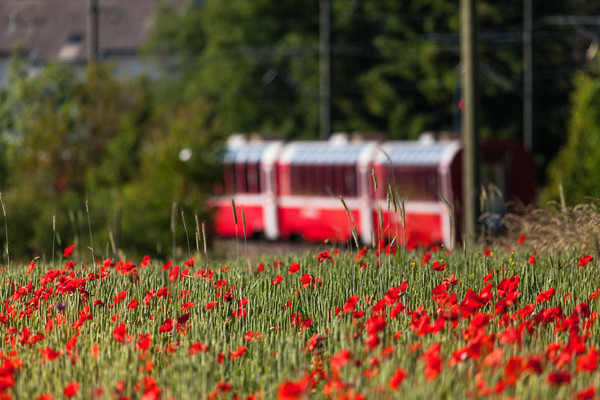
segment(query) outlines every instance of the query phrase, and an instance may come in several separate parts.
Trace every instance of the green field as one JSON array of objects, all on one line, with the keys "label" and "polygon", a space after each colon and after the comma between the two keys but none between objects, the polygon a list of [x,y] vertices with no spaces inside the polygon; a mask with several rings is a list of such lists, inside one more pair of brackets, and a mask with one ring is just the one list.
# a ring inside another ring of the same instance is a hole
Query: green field
[{"label": "green field", "polygon": [[314,398],[350,399],[397,398],[598,398],[600,338],[597,317],[600,277],[597,260],[577,253],[533,254],[526,241],[512,252],[500,249],[443,250],[355,249],[338,250],[323,245],[323,252],[277,258],[267,255],[251,264],[233,248],[230,265],[209,261],[203,256],[171,263],[149,260],[83,262],[78,256],[63,257],[57,265],[3,266],[1,291],[4,302],[0,315],[3,338],[1,347],[0,388],[7,399],[58,399],[71,396],[78,399]]}]

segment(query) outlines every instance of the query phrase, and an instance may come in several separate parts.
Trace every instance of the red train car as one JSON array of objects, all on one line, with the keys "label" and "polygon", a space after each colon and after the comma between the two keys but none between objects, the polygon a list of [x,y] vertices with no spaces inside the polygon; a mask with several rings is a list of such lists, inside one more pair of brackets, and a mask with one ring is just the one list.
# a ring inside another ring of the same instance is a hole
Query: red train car
[{"label": "red train car", "polygon": [[[461,181],[461,165],[462,144],[459,140],[436,141],[429,139],[414,141],[349,141],[343,136],[334,136],[330,141],[251,141],[237,136],[230,139],[224,157],[224,192],[213,197],[210,202],[215,211],[215,234],[228,238],[245,233],[248,237],[263,236],[271,240],[285,240],[298,237],[310,241],[349,242],[354,231],[364,244],[371,244],[377,237],[397,238],[405,243],[412,242],[424,247],[436,244],[452,245],[453,233],[460,235],[462,186]],[[501,214],[506,201],[513,198],[527,205],[535,199],[532,156],[518,144],[510,141],[492,141],[482,144],[480,171],[482,186],[494,185],[497,200],[487,205],[495,214]],[[440,195],[451,204],[455,214],[453,231],[451,213]],[[232,200],[236,207],[237,225],[232,210]]]}]

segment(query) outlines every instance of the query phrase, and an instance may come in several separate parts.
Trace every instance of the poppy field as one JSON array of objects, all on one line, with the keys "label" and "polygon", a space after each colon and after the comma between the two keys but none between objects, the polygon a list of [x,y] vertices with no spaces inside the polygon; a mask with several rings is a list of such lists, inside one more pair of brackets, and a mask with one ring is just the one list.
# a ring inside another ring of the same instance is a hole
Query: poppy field
[{"label": "poppy field", "polygon": [[442,247],[426,250],[381,245],[372,249],[336,249],[324,246],[322,252],[276,258],[267,254],[254,264],[242,258],[221,266],[201,255],[180,262],[152,260],[147,256],[140,260],[98,260],[85,264],[70,245],[58,263],[2,266],[0,328],[3,334],[0,355],[0,399],[33,399],[346,399],[443,398],[596,399],[600,396],[598,363],[600,330],[597,319],[600,284],[597,261],[592,255],[567,252],[540,255],[529,249],[523,236],[512,250],[478,249],[447,251]]}]

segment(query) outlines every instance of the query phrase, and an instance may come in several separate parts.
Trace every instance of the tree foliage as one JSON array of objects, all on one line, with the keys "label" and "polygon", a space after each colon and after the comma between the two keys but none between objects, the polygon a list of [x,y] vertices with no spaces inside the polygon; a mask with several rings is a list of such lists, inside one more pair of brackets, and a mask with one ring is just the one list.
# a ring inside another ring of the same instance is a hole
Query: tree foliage
[{"label": "tree foliage", "polygon": [[[192,216],[197,213],[202,221],[209,217],[204,203],[211,183],[218,175],[214,172],[217,165],[218,138],[222,137],[217,118],[213,118],[210,106],[201,101],[172,105],[156,100],[157,93],[147,78],[128,80],[117,79],[111,66],[107,64],[90,64],[81,75],[71,67],[54,63],[47,65],[36,75],[31,77],[19,70],[24,64],[14,61],[9,84],[0,97],[0,121],[4,172],[1,190],[6,203],[9,227],[11,252],[17,257],[49,256],[49,248],[75,242],[83,249],[92,245],[97,255],[111,256],[118,250],[141,252],[164,255],[171,254],[171,204],[175,202]],[[190,154],[183,163],[178,155],[183,148],[189,148]],[[176,233],[179,247],[183,242],[184,232],[179,228]]]},{"label": "tree foliage", "polygon": [[593,70],[579,73],[575,80],[575,89],[572,95],[572,111],[569,123],[569,133],[566,145],[561,150],[556,158],[551,164],[549,170],[549,183],[542,197],[543,202],[560,199],[560,188],[562,187],[565,202],[571,206],[587,202],[592,198],[600,198],[600,188],[593,178],[600,169],[600,66],[598,64]]}]

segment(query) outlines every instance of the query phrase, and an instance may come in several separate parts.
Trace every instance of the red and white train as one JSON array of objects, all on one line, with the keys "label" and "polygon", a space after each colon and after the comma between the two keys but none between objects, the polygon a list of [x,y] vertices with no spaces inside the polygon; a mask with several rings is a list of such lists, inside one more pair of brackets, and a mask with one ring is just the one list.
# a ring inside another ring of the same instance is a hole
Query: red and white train
[{"label": "red and white train", "polygon": [[[214,209],[214,231],[218,236],[227,237],[246,235],[250,237],[263,236],[270,240],[286,240],[292,238],[301,238],[308,241],[327,241],[346,243],[352,239],[353,228],[363,244],[372,244],[375,238],[402,238],[404,242],[426,247],[438,244],[452,245],[452,229],[450,212],[440,195],[452,205],[455,213],[456,234],[460,236],[462,186],[461,181],[461,160],[462,146],[459,140],[435,141],[429,137],[415,141],[383,141],[367,140],[351,141],[342,135],[334,135],[329,141],[282,141],[248,140],[241,136],[234,136],[228,141],[224,161],[224,181],[209,203]],[[508,199],[515,199],[524,204],[533,203],[535,186],[532,156],[517,143],[510,141],[490,141],[481,144],[480,178],[484,186],[491,184],[495,187],[496,211],[500,211]],[[396,206],[389,201],[390,188],[397,196]],[[236,208],[237,226],[234,222],[232,198]],[[376,189],[373,174],[377,182]]]}]

